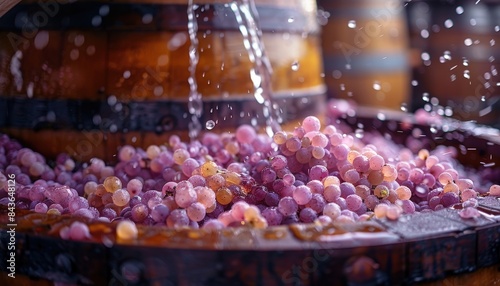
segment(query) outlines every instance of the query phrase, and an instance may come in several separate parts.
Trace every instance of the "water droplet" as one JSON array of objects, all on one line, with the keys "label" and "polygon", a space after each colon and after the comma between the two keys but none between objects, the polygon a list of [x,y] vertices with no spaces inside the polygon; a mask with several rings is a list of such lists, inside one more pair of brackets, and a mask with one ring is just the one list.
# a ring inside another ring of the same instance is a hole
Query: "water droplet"
[{"label": "water droplet", "polygon": [[472,26],[476,26],[477,25],[477,21],[473,18],[471,19],[470,20],[470,25]]},{"label": "water droplet", "polygon": [[381,86],[380,83],[376,82],[374,82],[373,87],[373,89],[379,91],[381,90]]},{"label": "water droplet", "polygon": [[439,99],[436,97],[432,97],[430,101],[430,102],[433,106],[437,106],[439,103]]},{"label": "water droplet", "polygon": [[465,70],[463,75],[464,77],[465,78],[470,79],[470,71],[469,70]]},{"label": "water droplet", "polygon": [[348,25],[348,27],[352,29],[356,28],[356,21],[354,20],[349,20]]},{"label": "water droplet", "polygon": [[459,15],[464,13],[464,10],[462,6],[458,6],[456,9],[456,13],[459,14]]},{"label": "water droplet", "polygon": [[291,68],[293,71],[297,71],[298,70],[300,66],[299,62],[295,61],[294,61],[291,66]]},{"label": "water droplet", "polygon": [[131,74],[132,73],[128,70],[126,70],[125,72],[124,70],[123,77],[123,78],[127,79],[130,78]]},{"label": "water droplet", "polygon": [[496,25],[498,26],[495,26],[494,30],[496,31],[494,32],[499,32],[500,30],[500,26]]},{"label": "water droplet", "polygon": [[72,49],[74,50],[71,50],[70,54],[70,58],[73,60],[77,60],[79,56],[79,51],[76,49]]},{"label": "water droplet", "polygon": [[484,96],[481,96],[481,101],[484,102],[486,101],[486,96],[482,95]]},{"label": "water droplet", "polygon": [[107,99],[108,106],[109,105],[111,106],[116,104],[117,103],[117,99],[116,96],[112,95],[110,95]]},{"label": "water droplet", "polygon": [[468,60],[467,59],[463,59],[463,66],[468,66],[469,64],[468,65]]},{"label": "water droplet", "polygon": [[412,80],[411,83],[411,85],[415,87],[416,86],[418,86],[418,81],[416,80]]},{"label": "water droplet", "polygon": [[406,112],[408,112],[408,108],[407,103],[402,103],[400,107],[401,111]]},{"label": "water droplet", "polygon": [[447,49],[444,53],[443,57],[447,60],[451,60],[451,52],[449,51]]},{"label": "water droplet", "polygon": [[453,21],[451,19],[447,19],[444,23],[444,24],[446,28],[450,28],[453,27]]},{"label": "water droplet", "polygon": [[430,60],[430,56],[429,53],[425,52],[424,51],[421,55],[421,59],[424,61],[426,61]]},{"label": "water droplet", "polygon": [[34,45],[36,49],[41,50],[47,46],[49,42],[49,33],[46,31],[39,31],[35,37],[34,41]]},{"label": "water droplet", "polygon": [[491,39],[490,42],[490,46],[494,46],[496,43],[497,42],[493,39]]},{"label": "water droplet", "polygon": [[85,39],[84,35],[77,35],[74,40],[74,42],[75,46],[79,47],[83,45],[85,40]]},{"label": "water droplet", "polygon": [[454,74],[453,73],[450,77],[451,81],[455,81],[456,79],[456,75]]},{"label": "water droplet", "polygon": [[351,70],[352,66],[351,68],[351,64],[346,64],[345,67],[347,70]]},{"label": "water droplet", "polygon": [[99,10],[99,14],[100,16],[104,16],[108,15],[110,9],[108,5],[104,5],[102,6],[101,6]]},{"label": "water droplet", "polygon": [[446,115],[444,116],[451,116],[453,115],[453,111],[451,107],[446,107],[445,110],[444,114]]},{"label": "water droplet", "polygon": [[429,93],[423,93],[422,100],[426,102],[429,102],[430,98],[430,97]]},{"label": "water droplet", "polygon": [[28,85],[26,90],[28,98],[32,98],[33,96],[34,83],[32,82],[31,81]]},{"label": "water droplet", "polygon": [[341,91],[345,91],[345,84],[343,83],[340,84],[340,89]]},{"label": "water droplet", "polygon": [[92,25],[95,27],[100,26],[102,22],[102,20],[101,16],[94,16],[91,21]]},{"label": "water droplet", "polygon": [[427,39],[429,36],[430,35],[428,30],[426,29],[422,29],[420,33],[420,34],[422,38]]},{"label": "water droplet", "polygon": [[378,114],[377,112],[377,119],[381,120],[379,121],[384,121],[386,119],[386,115],[383,113],[379,112]]},{"label": "water droplet", "polygon": [[472,41],[470,38],[468,38],[464,40],[464,44],[467,46],[471,46],[473,42]]},{"label": "water droplet", "polygon": [[212,120],[208,120],[205,125],[205,126],[207,130],[211,130],[215,127],[216,123]]},{"label": "water droplet", "polygon": [[293,23],[294,22],[294,18],[293,17],[289,17],[291,18],[288,18],[288,23]]}]

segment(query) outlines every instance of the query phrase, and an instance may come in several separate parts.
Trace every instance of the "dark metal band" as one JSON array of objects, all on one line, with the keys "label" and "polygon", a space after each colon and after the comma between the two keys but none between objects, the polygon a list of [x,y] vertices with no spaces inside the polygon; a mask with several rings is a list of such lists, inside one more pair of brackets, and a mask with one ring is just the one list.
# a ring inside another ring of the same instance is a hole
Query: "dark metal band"
[{"label": "dark metal band", "polygon": [[[47,129],[58,130],[104,130],[114,132],[141,131],[154,132],[158,133],[177,130],[188,130],[191,119],[188,111],[187,100],[181,101],[167,101],[163,100],[118,102],[111,105],[104,101],[61,99],[56,100],[21,97],[5,97],[0,97],[0,128],[25,128],[37,130]],[[252,96],[245,98],[228,98],[205,101],[200,121],[203,125],[209,120],[213,120],[218,128],[233,128],[243,124],[249,124],[256,120],[256,125],[263,126],[267,123],[263,111],[263,107]],[[302,118],[308,115],[319,114],[324,106],[325,98],[324,89],[320,89],[317,93],[312,93],[281,96],[274,100],[279,107],[282,120],[286,122]]]},{"label": "dark metal band", "polygon": [[[142,30],[146,31],[157,30],[187,30],[187,5],[173,4],[116,3],[109,2],[79,1],[69,4],[60,4],[55,1],[40,1],[29,4],[19,4],[0,18],[0,29],[13,30],[21,32],[28,32],[41,29],[48,30],[80,29],[87,30]],[[297,7],[279,7],[267,5],[257,7],[260,28],[264,31],[313,32],[319,31],[315,13],[303,10]],[[200,5],[196,10],[199,31],[214,29],[231,30],[238,30],[238,24],[229,5],[221,3]]]}]

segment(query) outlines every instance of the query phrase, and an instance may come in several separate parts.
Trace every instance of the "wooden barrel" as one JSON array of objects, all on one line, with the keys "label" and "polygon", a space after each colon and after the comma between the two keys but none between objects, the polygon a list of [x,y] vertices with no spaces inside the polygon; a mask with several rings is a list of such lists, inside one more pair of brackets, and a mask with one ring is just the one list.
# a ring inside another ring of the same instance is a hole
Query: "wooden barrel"
[{"label": "wooden barrel", "polygon": [[[427,109],[441,109],[448,106],[453,113],[447,113],[458,119],[466,121],[473,120],[487,124],[499,124],[497,115],[495,111],[498,107],[500,89],[497,84],[500,80],[497,68],[497,62],[500,57],[500,50],[498,46],[500,42],[500,6],[497,1],[482,1],[477,3],[468,1],[416,1],[408,4],[409,25],[411,32],[411,45],[416,50],[419,64],[414,70],[414,77],[418,84],[414,99],[417,108],[427,105]],[[433,103],[429,102],[431,98],[435,98]]]},{"label": "wooden barrel", "polygon": [[[190,89],[188,82],[190,42],[188,32],[187,1],[173,0],[162,1],[140,0],[134,1],[25,1],[15,7],[0,19],[0,130],[9,134],[31,148],[49,157],[65,151],[79,160],[87,160],[94,156],[109,160],[115,155],[118,146],[128,144],[146,147],[151,144],[162,144],[173,133],[187,136],[190,117],[187,103]],[[228,130],[245,123],[263,127],[266,123],[262,105],[253,99],[254,89],[250,76],[252,66],[234,15],[226,0],[216,1],[196,1],[199,61],[196,70],[196,80],[204,101],[201,124],[213,119],[216,125],[212,131]],[[319,30],[316,21],[316,6],[313,0],[275,1],[259,0],[256,4],[264,44],[273,69],[272,84],[275,103],[280,107],[283,123],[291,122],[320,111],[323,105],[325,89],[322,78]]]},{"label": "wooden barrel", "polygon": [[408,35],[404,10],[401,1],[395,0],[388,1],[380,0],[359,0],[353,1],[345,0],[337,1],[319,0],[318,4],[321,14],[326,20],[322,29],[322,43],[325,77],[329,96],[351,99],[363,106],[380,107],[399,110],[403,104],[409,104],[410,73],[408,59]]}]

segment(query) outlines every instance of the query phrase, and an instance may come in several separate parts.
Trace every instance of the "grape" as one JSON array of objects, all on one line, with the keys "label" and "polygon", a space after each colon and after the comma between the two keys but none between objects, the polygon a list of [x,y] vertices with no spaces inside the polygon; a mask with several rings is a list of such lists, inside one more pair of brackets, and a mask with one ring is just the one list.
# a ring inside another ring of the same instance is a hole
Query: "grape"
[{"label": "grape", "polygon": [[495,184],[493,185],[489,188],[489,195],[494,196],[500,196],[500,185]]},{"label": "grape", "polygon": [[320,130],[321,126],[320,120],[316,117],[312,116],[306,116],[308,117],[304,118],[301,125],[305,132],[318,131]]},{"label": "grape", "polygon": [[309,171],[309,179],[312,180],[317,180],[321,181],[328,176],[328,170],[325,166],[321,165],[316,165],[312,167],[311,167]]},{"label": "grape", "polygon": [[211,229],[215,230],[224,228],[225,226],[223,223],[216,219],[208,219],[204,224],[202,228],[205,229]]},{"label": "grape", "polygon": [[82,240],[90,237],[90,233],[89,229],[87,225],[81,222],[75,221],[70,226],[68,232],[68,238],[74,240]]},{"label": "grape", "polygon": [[363,201],[362,200],[359,196],[355,194],[350,194],[352,195],[348,195],[345,200],[346,200],[346,204],[348,209],[352,211],[354,211],[358,210],[361,206]]},{"label": "grape", "polygon": [[299,206],[300,205],[304,205],[308,203],[311,199],[312,197],[312,193],[310,188],[306,186],[298,186],[293,192],[293,198]]},{"label": "grape", "polygon": [[441,204],[445,207],[449,207],[460,202],[459,195],[453,192],[447,192],[446,194],[445,192],[441,198]]},{"label": "grape", "polygon": [[283,215],[278,210],[278,208],[274,207],[270,207],[265,209],[262,211],[262,217],[264,217],[268,223],[269,225],[274,226],[281,224],[281,223],[283,219]]},{"label": "grape", "polygon": [[127,220],[123,220],[118,223],[118,224],[116,228],[116,233],[118,238],[120,239],[127,240],[136,239],[138,235],[138,231],[136,226],[134,222]]},{"label": "grape", "polygon": [[308,208],[306,207],[301,210],[299,214],[299,218],[302,222],[307,223],[312,223],[317,217],[317,215],[315,211],[310,208]]},{"label": "grape", "polygon": [[113,193],[112,198],[114,204],[118,206],[122,207],[128,204],[130,199],[130,195],[126,189],[120,189]]},{"label": "grape", "polygon": [[138,223],[144,221],[149,214],[149,210],[148,207],[144,204],[140,203],[136,205],[131,209],[131,217],[134,222]]},{"label": "grape", "polygon": [[289,216],[293,214],[296,214],[298,209],[298,205],[295,200],[291,197],[285,197],[281,199],[278,204],[278,208],[279,212],[285,216]]},{"label": "grape", "polygon": [[73,213],[80,209],[84,208],[88,208],[89,206],[88,202],[85,198],[81,197],[75,197],[71,199],[68,206],[70,212]]},{"label": "grape", "polygon": [[400,186],[395,190],[397,194],[398,199],[403,200],[409,200],[411,197],[412,193],[410,189],[408,187],[404,186]]},{"label": "grape", "polygon": [[335,146],[330,150],[337,160],[342,161],[346,160],[349,150],[350,150],[348,146],[344,144],[340,144],[336,146]]},{"label": "grape", "polygon": [[113,193],[119,189],[123,188],[122,187],[122,184],[119,178],[115,176],[108,176],[104,181],[104,183],[103,184],[107,192],[112,193]]},{"label": "grape", "polygon": [[232,202],[233,198],[233,194],[232,194],[231,190],[225,187],[220,187],[216,192],[216,199],[219,204],[223,205],[227,205]]},{"label": "grape", "polygon": [[34,211],[38,213],[46,213],[48,210],[48,206],[44,203],[37,203],[34,208]]},{"label": "grape", "polygon": [[188,226],[189,224],[189,218],[185,209],[176,209],[172,211],[171,212],[167,218],[167,226],[170,227],[179,227]]},{"label": "grape", "polygon": [[407,200],[401,200],[401,206],[403,213],[407,214],[411,214],[415,212],[415,205],[412,201],[405,199]]},{"label": "grape", "polygon": [[206,207],[202,204],[198,202],[196,202],[192,204],[186,209],[187,213],[187,217],[188,216],[190,220],[197,222],[203,220],[206,214]]},{"label": "grape", "polygon": [[379,199],[374,195],[368,195],[365,199],[364,201],[367,208],[371,210],[374,210],[375,208],[379,203]]},{"label": "grape", "polygon": [[195,190],[194,189],[192,184],[188,181],[182,181],[177,184],[175,195],[175,201],[179,206],[183,208],[187,208],[189,206],[197,200],[197,195]]},{"label": "grape", "polygon": [[365,185],[357,185],[355,188],[355,194],[362,198],[363,200],[372,193],[369,187]]},{"label": "grape", "polygon": [[376,218],[385,218],[388,210],[389,208],[389,206],[385,204],[378,204],[374,209],[374,214]]},{"label": "grape", "polygon": [[265,197],[264,201],[266,205],[271,207],[278,206],[280,199],[278,195],[279,194],[268,192]]}]

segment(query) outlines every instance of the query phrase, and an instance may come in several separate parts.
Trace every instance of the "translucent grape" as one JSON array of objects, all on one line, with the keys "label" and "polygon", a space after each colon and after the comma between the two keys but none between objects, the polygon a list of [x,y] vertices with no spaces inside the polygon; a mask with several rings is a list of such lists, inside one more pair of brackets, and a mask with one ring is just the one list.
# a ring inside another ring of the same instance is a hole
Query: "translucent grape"
[{"label": "translucent grape", "polygon": [[295,198],[289,197],[285,197],[281,199],[278,204],[278,209],[281,214],[285,216],[289,216],[293,214],[296,214],[298,209],[298,205],[294,199]]},{"label": "translucent grape", "polygon": [[500,196],[500,185],[494,184],[491,187],[490,185],[489,191],[489,195],[494,196]]},{"label": "translucent grape", "polygon": [[299,205],[304,205],[308,203],[311,199],[312,198],[312,194],[311,189],[307,186],[298,186],[293,192],[293,198],[297,203]]},{"label": "translucent grape", "polygon": [[327,204],[326,204],[323,210],[323,214],[329,217],[333,220],[334,220],[340,216],[341,214],[341,208],[335,203],[329,203]]},{"label": "translucent grape", "polygon": [[190,220],[197,222],[198,222],[204,219],[206,214],[206,207],[202,204],[198,202],[196,202],[192,204],[186,209],[187,213],[187,217],[188,216]]},{"label": "translucent grape", "polygon": [[128,191],[125,189],[120,189],[115,192],[114,192],[112,196],[113,202],[116,205],[122,207],[128,204],[130,199],[130,195]]},{"label": "translucent grape", "polygon": [[216,199],[219,204],[223,205],[227,205],[232,202],[233,198],[233,194],[232,194],[231,190],[225,187],[220,187],[216,192]]},{"label": "translucent grape", "polygon": [[171,212],[167,218],[167,226],[170,227],[184,227],[189,225],[189,218],[185,209],[176,209],[171,211]]},{"label": "translucent grape", "polygon": [[357,195],[356,194],[352,194],[346,197],[346,204],[348,209],[352,211],[354,211],[358,210],[361,206],[363,202],[361,198]]},{"label": "translucent grape", "polygon": [[312,223],[317,217],[317,215],[315,211],[310,208],[306,207],[301,210],[299,214],[299,218],[302,222],[307,223]]},{"label": "translucent grape", "polygon": [[278,211],[278,208],[274,207],[268,207],[270,208],[265,208],[262,212],[262,217],[265,218],[269,225],[272,226],[280,225],[283,219],[283,215]]},{"label": "translucent grape", "polygon": [[252,126],[244,124],[244,125],[239,126],[236,130],[236,134],[235,135],[237,140],[242,143],[250,143],[255,140],[255,139],[257,135],[255,130]]},{"label": "translucent grape", "polygon": [[385,165],[385,161],[383,157],[377,154],[369,158],[369,165],[371,170],[377,171],[381,170],[384,165]]},{"label": "translucent grape", "polygon": [[341,195],[341,190],[339,186],[334,184],[332,184],[327,186],[326,186],[323,193],[324,197],[327,202],[333,202],[338,199]]},{"label": "translucent grape", "polygon": [[218,169],[218,165],[214,162],[212,161],[208,161],[201,165],[200,170],[202,176],[206,178],[217,174]]},{"label": "translucent grape", "polygon": [[113,193],[119,189],[123,188],[122,187],[122,184],[119,178],[115,176],[110,176],[105,179],[103,184],[107,192],[112,193]]}]

